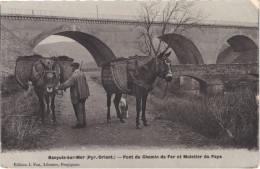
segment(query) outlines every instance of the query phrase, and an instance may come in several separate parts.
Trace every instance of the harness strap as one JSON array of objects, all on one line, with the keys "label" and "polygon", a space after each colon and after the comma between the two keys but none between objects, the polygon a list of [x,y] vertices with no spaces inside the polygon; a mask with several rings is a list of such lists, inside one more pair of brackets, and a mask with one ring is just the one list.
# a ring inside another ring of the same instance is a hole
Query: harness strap
[{"label": "harness strap", "polygon": [[162,100],[163,100],[166,94],[168,87],[168,83],[167,81],[167,85],[164,93],[161,99]]}]

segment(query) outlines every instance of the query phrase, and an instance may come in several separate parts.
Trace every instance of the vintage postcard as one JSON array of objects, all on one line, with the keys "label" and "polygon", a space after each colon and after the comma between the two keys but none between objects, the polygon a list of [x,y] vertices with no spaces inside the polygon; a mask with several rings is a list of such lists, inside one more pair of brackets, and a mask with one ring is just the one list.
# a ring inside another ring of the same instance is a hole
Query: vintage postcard
[{"label": "vintage postcard", "polygon": [[73,1],[33,1],[4,1],[0,3],[1,48],[1,168],[184,168],[258,168],[259,129],[259,0],[246,0],[190,1],[180,0],[178,1]]}]

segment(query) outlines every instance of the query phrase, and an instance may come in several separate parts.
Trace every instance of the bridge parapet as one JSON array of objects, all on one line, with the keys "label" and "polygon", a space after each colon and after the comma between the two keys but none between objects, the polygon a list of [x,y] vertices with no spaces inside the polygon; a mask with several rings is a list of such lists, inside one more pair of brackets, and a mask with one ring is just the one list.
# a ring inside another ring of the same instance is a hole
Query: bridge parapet
[{"label": "bridge parapet", "polygon": [[[124,18],[98,18],[82,17],[78,17],[58,16],[37,15],[19,14],[5,14],[5,13],[0,15],[2,19],[15,20],[26,20],[43,21],[62,22],[83,23],[104,24],[110,24],[141,25],[146,23],[139,21],[135,19]],[[205,27],[210,27],[215,28],[219,27],[230,28],[235,28],[240,29],[238,28],[254,29],[258,29],[258,24],[252,23],[233,23],[227,22],[229,23],[223,22],[209,21],[205,21],[196,25],[200,28]],[[154,25],[162,26],[163,23],[159,21],[155,21]],[[181,25],[184,27],[188,27],[190,25],[188,24],[189,23]],[[169,25],[174,26],[178,23],[169,23]]]},{"label": "bridge parapet", "polygon": [[218,76],[225,75],[247,75],[245,74],[258,75],[259,73],[259,64],[257,63],[251,63],[249,64],[193,64],[177,65],[173,65],[172,67],[173,77],[178,78],[176,77],[185,76],[201,77],[204,76],[213,76],[220,75]]}]

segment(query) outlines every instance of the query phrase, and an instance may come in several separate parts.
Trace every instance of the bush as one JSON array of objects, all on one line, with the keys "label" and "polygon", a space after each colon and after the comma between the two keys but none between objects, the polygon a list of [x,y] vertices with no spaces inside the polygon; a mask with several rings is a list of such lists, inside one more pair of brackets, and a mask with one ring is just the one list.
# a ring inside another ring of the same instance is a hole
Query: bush
[{"label": "bush", "polygon": [[6,116],[15,114],[20,115],[22,114],[25,115],[31,114],[37,112],[39,108],[39,102],[37,97],[32,86],[26,91],[22,90],[17,93],[16,93],[5,98],[2,98],[1,103],[1,112],[2,116]]},{"label": "bush", "polygon": [[30,149],[36,147],[37,136],[40,131],[34,115],[39,115],[35,113],[39,112],[39,103],[38,99],[35,94],[33,87],[30,87],[27,91],[21,90],[14,93],[9,93],[9,95],[1,100],[1,132],[2,150],[13,149]]},{"label": "bush", "polygon": [[4,119],[2,123],[1,137],[2,145],[2,150],[13,149],[18,149],[22,150],[27,149],[32,149],[36,147],[36,145],[37,139],[40,133],[40,130],[37,123],[36,119],[28,116],[8,116],[10,117]]},{"label": "bush", "polygon": [[5,98],[9,96],[19,92],[20,90],[21,92],[21,88],[18,84],[15,79],[15,76],[13,75],[9,75],[11,76],[6,77],[3,81],[1,85],[1,97],[4,98]]},{"label": "bush", "polygon": [[[221,126],[219,125],[217,121],[212,114],[208,113],[207,107],[203,104],[204,100],[195,96],[194,97],[190,96],[191,97],[183,98],[172,98],[166,102],[161,104],[160,109],[163,113],[164,118],[171,120],[175,122],[182,123],[188,126],[193,130],[206,136],[210,138],[216,138],[219,134],[221,130]],[[153,102],[155,102],[153,98]]]},{"label": "bush", "polygon": [[154,104],[158,103],[158,105],[164,117],[162,117],[173,121],[181,123],[188,126],[193,130],[209,138],[216,138],[225,140],[229,138],[227,144],[232,144],[235,142],[236,146],[250,148],[257,147],[258,119],[258,107],[256,97],[257,89],[256,91],[255,85],[250,85],[240,90],[236,90],[236,92],[230,92],[225,94],[200,96],[194,95],[176,95],[169,93],[167,94],[169,98],[167,101],[160,101],[158,97],[161,97],[162,93],[163,93],[161,89],[157,88],[153,91],[151,99]]},{"label": "bush", "polygon": [[248,147],[253,147],[257,146],[258,121],[258,108],[255,91],[249,87],[236,92],[228,93],[222,97],[208,97],[206,106],[209,112],[210,113],[215,115],[218,120],[222,123],[224,128],[229,134],[238,145]]}]

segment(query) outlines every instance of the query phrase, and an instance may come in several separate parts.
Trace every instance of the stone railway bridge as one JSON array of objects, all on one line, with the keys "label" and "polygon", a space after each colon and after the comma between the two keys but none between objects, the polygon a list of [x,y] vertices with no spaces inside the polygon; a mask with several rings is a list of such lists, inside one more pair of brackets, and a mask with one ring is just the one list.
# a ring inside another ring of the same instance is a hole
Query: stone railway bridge
[{"label": "stone railway bridge", "polygon": [[[137,25],[144,24],[138,21],[126,20],[90,19],[47,16],[21,15],[1,14],[1,50],[2,74],[4,78],[14,73],[15,60],[20,56],[22,56],[34,54],[34,48],[44,39],[52,35],[61,35],[72,39],[76,41],[86,48],[91,54],[99,67],[105,64],[115,57],[126,57],[135,55],[140,53],[136,47],[139,28]],[[237,74],[258,74],[257,64],[229,65],[231,63],[236,63],[237,60],[227,59],[223,56],[230,55],[235,55],[237,58],[242,56],[250,62],[257,62],[259,45],[258,32],[258,26],[246,25],[219,25],[201,24],[196,27],[189,29],[181,35],[173,34],[167,34],[164,38],[165,41],[171,40],[170,46],[177,58],[180,65],[173,67],[174,71],[177,76],[185,76],[190,77],[196,80],[201,84],[212,84],[216,82],[221,83],[219,79],[221,72]],[[248,71],[251,65],[255,71]],[[154,27],[162,26],[158,22]],[[224,65],[216,65],[216,63],[221,63]],[[170,24],[174,27],[174,23]],[[184,27],[189,25],[183,25]],[[218,78],[213,77],[218,76]]]}]

